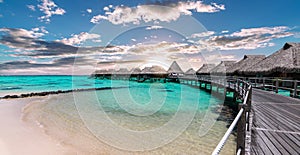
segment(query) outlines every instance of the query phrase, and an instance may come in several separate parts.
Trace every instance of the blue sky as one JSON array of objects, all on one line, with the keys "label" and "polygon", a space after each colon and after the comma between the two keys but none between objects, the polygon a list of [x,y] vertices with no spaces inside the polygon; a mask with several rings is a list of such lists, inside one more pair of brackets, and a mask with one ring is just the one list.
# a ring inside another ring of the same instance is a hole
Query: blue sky
[{"label": "blue sky", "polygon": [[268,1],[254,0],[250,1],[228,0],[180,1],[154,1],[150,0],[142,1],[133,0],[129,1],[77,0],[28,0],[24,1],[12,0],[0,0],[0,74],[88,74],[98,69],[143,67],[149,65],[160,65],[166,68],[175,60],[186,70],[191,67],[197,69],[204,63],[217,63],[223,60],[240,60],[244,54],[260,54],[269,55],[282,47],[285,42],[299,42],[300,34],[300,26],[299,11],[300,1],[296,0],[282,0]]}]

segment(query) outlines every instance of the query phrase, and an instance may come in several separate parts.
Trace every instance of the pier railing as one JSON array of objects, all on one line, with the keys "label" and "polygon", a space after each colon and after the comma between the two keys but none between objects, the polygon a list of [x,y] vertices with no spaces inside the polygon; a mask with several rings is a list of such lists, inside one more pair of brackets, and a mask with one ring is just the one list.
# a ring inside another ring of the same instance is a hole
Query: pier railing
[{"label": "pier railing", "polygon": [[296,80],[292,80],[279,78],[270,78],[262,77],[260,78],[248,78],[249,84],[250,82],[253,86],[253,87],[269,91],[272,91],[276,93],[282,93],[287,95],[291,97],[298,98],[300,97],[300,81]]},{"label": "pier railing", "polygon": [[230,78],[226,80],[226,87],[233,89],[236,91],[243,101],[243,103],[239,105],[239,111],[233,122],[232,122],[230,126],[215,149],[212,154],[214,155],[218,155],[220,153],[226,142],[236,126],[237,126],[237,141],[236,154],[245,154],[246,131],[246,130],[249,131],[250,130],[249,119],[251,107],[252,89],[252,88],[251,84],[241,79],[235,78]]},{"label": "pier railing", "polygon": [[223,87],[224,89],[225,96],[227,91],[228,90],[235,93],[232,94],[234,94],[233,98],[236,99],[240,99],[244,102],[243,103],[238,105],[239,111],[233,122],[232,122],[230,126],[215,149],[212,154],[214,155],[218,155],[221,151],[222,149],[229,137],[232,133],[235,127],[237,127],[237,141],[236,154],[245,154],[246,135],[246,131],[250,131],[249,119],[251,107],[252,90],[252,86],[250,82],[246,81],[245,78],[241,77],[233,77],[217,76],[213,76],[209,75],[205,76],[201,75],[202,76],[194,77],[182,77],[181,80],[186,81],[191,81],[192,85],[194,80],[194,82],[200,82],[200,86],[201,88],[201,83],[210,84],[210,88],[204,88],[212,90],[212,86]]}]

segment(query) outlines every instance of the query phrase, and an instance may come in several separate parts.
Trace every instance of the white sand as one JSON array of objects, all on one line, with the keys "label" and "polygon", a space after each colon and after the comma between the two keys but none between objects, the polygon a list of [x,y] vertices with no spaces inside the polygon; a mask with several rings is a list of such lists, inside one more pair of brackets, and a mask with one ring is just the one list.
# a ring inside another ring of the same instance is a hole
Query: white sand
[{"label": "white sand", "polygon": [[21,119],[22,112],[22,108],[30,101],[38,99],[38,97],[33,97],[35,98],[16,99],[0,100],[0,125],[1,123],[0,132],[0,155],[15,155],[19,154],[26,155],[46,155],[61,154],[65,154],[70,153],[70,150],[61,146],[47,135],[43,134],[41,130],[35,127],[32,127],[24,123]]}]

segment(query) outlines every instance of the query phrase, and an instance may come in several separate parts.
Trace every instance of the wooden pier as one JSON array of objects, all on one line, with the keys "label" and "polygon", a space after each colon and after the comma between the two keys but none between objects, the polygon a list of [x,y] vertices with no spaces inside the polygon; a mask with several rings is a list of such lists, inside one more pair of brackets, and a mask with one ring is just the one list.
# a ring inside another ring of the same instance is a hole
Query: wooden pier
[{"label": "wooden pier", "polygon": [[268,92],[262,90],[254,89],[252,97],[252,105],[253,121],[251,129],[251,154],[258,154],[256,155],[265,154],[289,154],[293,155],[300,154],[300,100],[287,97]]},{"label": "wooden pier", "polygon": [[[238,105],[240,110],[238,115],[229,128],[227,132],[222,139],[213,154],[222,154],[221,150],[227,139],[235,127],[237,127],[237,154],[255,154],[259,155],[264,154],[276,155],[283,154],[300,154],[300,99],[294,99],[299,97],[299,90],[298,85],[299,81],[293,80],[266,79],[262,78],[247,79],[245,78],[226,78],[226,80],[214,80],[211,78],[203,77],[199,78],[181,78],[182,83],[192,85],[199,85],[199,88],[205,89],[212,91],[213,86],[220,88],[225,87],[224,91],[234,92],[234,98],[244,100],[243,104]],[[288,90],[290,93],[290,97],[277,94],[281,90]],[[251,85],[255,89],[248,88]]]}]

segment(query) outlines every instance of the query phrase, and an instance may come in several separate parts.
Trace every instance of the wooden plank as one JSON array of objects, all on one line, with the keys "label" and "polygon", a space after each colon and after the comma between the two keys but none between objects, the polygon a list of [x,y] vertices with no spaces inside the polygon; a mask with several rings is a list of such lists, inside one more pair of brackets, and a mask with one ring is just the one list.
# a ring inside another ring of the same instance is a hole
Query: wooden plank
[{"label": "wooden plank", "polygon": [[278,122],[278,124],[281,123],[280,125],[288,127],[290,131],[298,131],[300,130],[300,126],[299,126],[300,124],[294,121],[299,120],[296,118],[289,118],[288,114],[286,112],[284,116],[282,113],[278,112],[271,108],[267,106],[266,105],[266,110],[270,113],[271,117],[273,113],[273,118],[275,118]]},{"label": "wooden plank", "polygon": [[[275,110],[270,108],[269,106],[261,105],[259,109],[259,113],[260,112],[262,116],[265,116],[272,120],[275,120],[275,122],[277,125],[286,126],[287,123],[289,123],[297,129],[299,129],[299,124],[296,122],[295,121],[299,119],[293,118],[289,119],[289,116],[286,115],[284,116],[280,113],[276,111]],[[294,131],[294,128],[291,128],[289,129]],[[285,130],[287,130],[286,127]]]},{"label": "wooden plank", "polygon": [[[262,116],[259,116],[259,118],[264,119],[267,125],[267,127],[265,128],[270,129],[282,130],[289,131],[296,131],[291,127],[286,125],[289,124],[284,122],[285,121],[281,121],[277,119],[272,118],[272,113],[270,113],[266,111],[261,111],[263,112],[257,112]],[[263,116],[265,117],[262,117]]]},{"label": "wooden plank", "polygon": [[259,155],[260,154],[272,154],[272,153],[269,148],[266,144],[262,139],[262,138],[258,132],[257,130],[252,130],[253,134],[252,132],[252,141],[251,143],[252,147],[256,148],[256,149]]},{"label": "wooden plank", "polygon": [[[271,138],[262,131],[257,130],[258,134],[259,134],[261,139],[262,139],[263,142],[272,153],[273,154],[279,154],[277,155],[281,154],[280,151],[279,149],[278,151],[278,146],[276,146],[271,142],[273,141],[268,138]],[[262,144],[261,142],[260,145]]]},{"label": "wooden plank", "polygon": [[294,141],[290,138],[295,137],[291,134],[287,134],[278,132],[277,134],[287,143],[288,146],[289,144],[290,148],[288,148],[288,150],[290,153],[291,154],[297,154],[297,150],[300,150],[300,146],[298,145],[300,145],[300,141]]},{"label": "wooden plank", "polygon": [[281,104],[277,105],[277,108],[282,111],[285,110],[289,112],[294,114],[295,115],[300,118],[299,113],[300,113],[300,105],[298,105],[299,109],[298,107],[297,109],[297,105],[293,105],[293,106],[285,104]]},{"label": "wooden plank", "polygon": [[[290,154],[290,153],[288,150],[292,151],[291,152],[295,152],[279,135],[278,136],[276,132],[264,131],[263,131],[265,134],[270,140],[275,147],[276,145],[276,147],[281,154]],[[293,154],[295,153],[292,153]]]},{"label": "wooden plank", "polygon": [[272,116],[271,118],[268,114],[267,116],[268,113],[263,111],[256,111],[256,113],[260,116],[257,116],[257,120],[258,120],[256,123],[258,127],[261,127],[260,125],[264,125],[262,127],[268,129],[274,129],[278,130],[283,129],[279,127],[281,126],[278,126],[278,122],[277,121],[272,119]]},{"label": "wooden plank", "polygon": [[[253,121],[251,149],[251,153],[256,154],[300,154],[300,135],[296,133],[300,131],[300,110],[298,104],[290,104],[293,103],[300,103],[300,102],[281,96],[260,91],[256,91],[253,95],[254,101],[252,105],[252,111],[254,112]],[[269,102],[268,104],[258,103],[259,101]],[[262,127],[263,130],[257,130]],[[272,104],[273,100],[276,102]],[[284,102],[288,104],[286,104],[279,102]],[[256,131],[255,127],[258,127]]]}]

